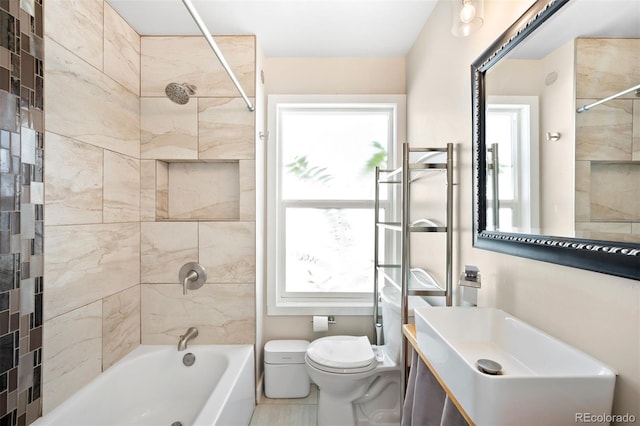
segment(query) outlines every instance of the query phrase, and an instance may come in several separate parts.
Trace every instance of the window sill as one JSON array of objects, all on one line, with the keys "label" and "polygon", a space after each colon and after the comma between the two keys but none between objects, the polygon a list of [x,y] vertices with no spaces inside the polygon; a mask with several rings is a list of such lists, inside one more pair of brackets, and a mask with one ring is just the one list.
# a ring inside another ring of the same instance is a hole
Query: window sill
[{"label": "window sill", "polygon": [[269,304],[267,307],[267,315],[272,316],[281,316],[320,315],[358,316],[373,315],[373,308],[371,302],[337,302],[301,301],[280,301],[275,304]]}]

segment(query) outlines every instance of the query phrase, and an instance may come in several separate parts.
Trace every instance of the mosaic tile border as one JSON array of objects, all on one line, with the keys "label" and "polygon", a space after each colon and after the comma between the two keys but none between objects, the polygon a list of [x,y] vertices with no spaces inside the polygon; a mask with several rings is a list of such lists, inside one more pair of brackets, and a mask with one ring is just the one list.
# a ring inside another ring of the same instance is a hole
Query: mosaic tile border
[{"label": "mosaic tile border", "polygon": [[43,0],[0,0],[0,426],[7,425],[13,426],[30,424],[41,415],[42,367],[43,279],[44,153],[43,102],[44,71]]}]

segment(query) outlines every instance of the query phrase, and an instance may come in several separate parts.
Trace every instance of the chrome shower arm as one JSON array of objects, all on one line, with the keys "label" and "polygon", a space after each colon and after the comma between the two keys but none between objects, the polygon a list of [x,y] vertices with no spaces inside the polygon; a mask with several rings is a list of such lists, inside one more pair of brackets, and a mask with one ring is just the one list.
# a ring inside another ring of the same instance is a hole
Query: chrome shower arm
[{"label": "chrome shower arm", "polygon": [[221,64],[227,73],[243,99],[247,105],[247,106],[250,111],[254,111],[255,109],[236,77],[210,33],[202,19],[190,0],[181,0],[191,15],[203,35]]}]

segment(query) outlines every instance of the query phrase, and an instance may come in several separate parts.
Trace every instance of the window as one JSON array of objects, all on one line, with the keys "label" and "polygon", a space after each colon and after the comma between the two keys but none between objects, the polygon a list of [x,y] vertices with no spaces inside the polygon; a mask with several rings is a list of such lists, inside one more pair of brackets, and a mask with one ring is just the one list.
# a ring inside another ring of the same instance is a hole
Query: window
[{"label": "window", "polygon": [[404,105],[404,96],[396,96],[393,102],[381,102],[380,98],[269,96],[270,137],[268,151],[268,314],[365,314],[371,311],[373,280],[373,237],[374,167],[394,164],[399,102]]},{"label": "window", "polygon": [[[538,151],[538,97],[518,96],[511,97],[489,96],[487,108],[486,142],[488,147],[495,143],[498,145],[498,153],[499,171],[497,175],[499,192],[498,229],[522,232],[532,232],[539,228]],[[492,227],[494,205],[490,201],[487,227]],[[491,200],[495,199],[492,187],[488,184],[488,195]],[[489,183],[495,177],[491,171]]]}]

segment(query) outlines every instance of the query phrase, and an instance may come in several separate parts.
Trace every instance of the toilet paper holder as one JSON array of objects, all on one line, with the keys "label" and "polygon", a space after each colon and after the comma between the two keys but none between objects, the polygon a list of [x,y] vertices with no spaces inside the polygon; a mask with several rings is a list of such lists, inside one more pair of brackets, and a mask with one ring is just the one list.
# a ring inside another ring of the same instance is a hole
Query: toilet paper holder
[{"label": "toilet paper holder", "polygon": [[[336,324],[335,317],[331,315],[332,316],[328,316],[328,324]],[[309,322],[313,323],[313,319]]]}]

